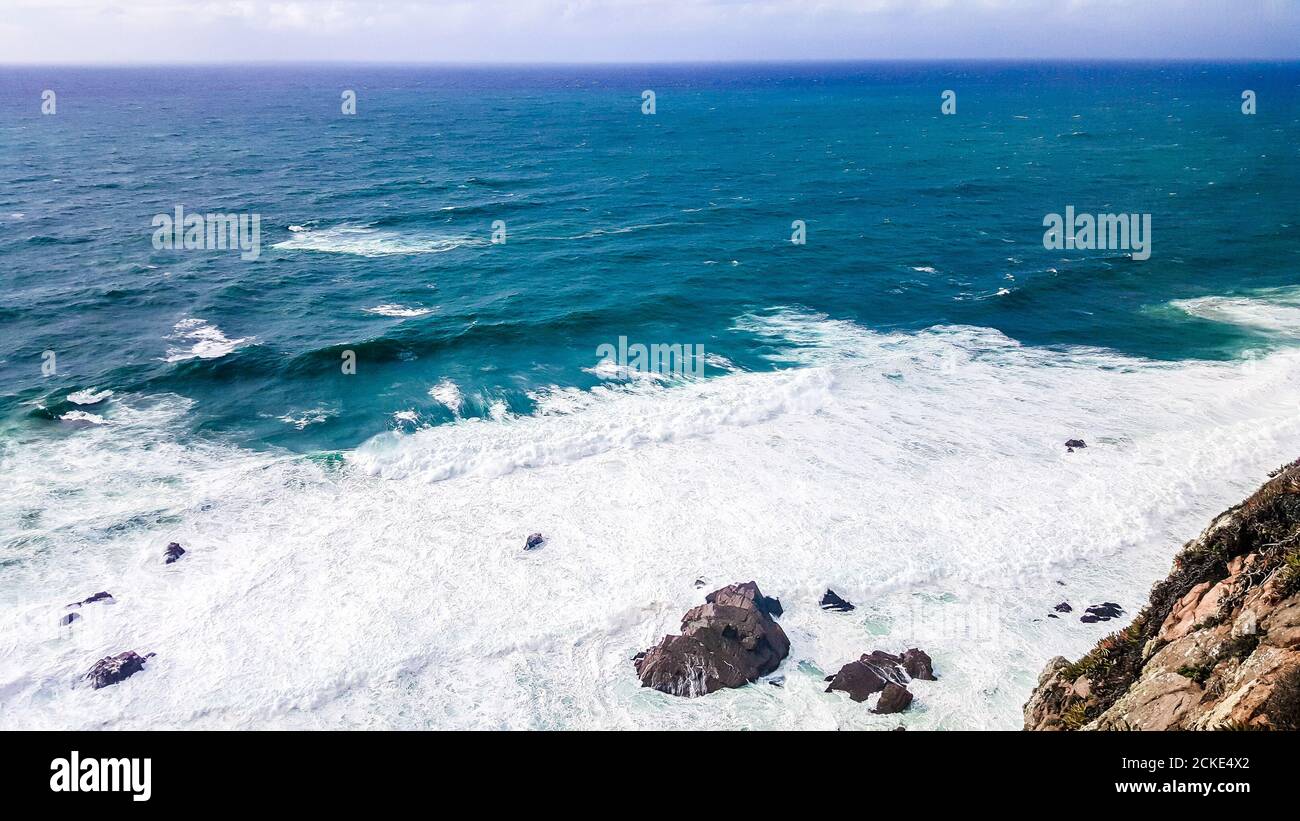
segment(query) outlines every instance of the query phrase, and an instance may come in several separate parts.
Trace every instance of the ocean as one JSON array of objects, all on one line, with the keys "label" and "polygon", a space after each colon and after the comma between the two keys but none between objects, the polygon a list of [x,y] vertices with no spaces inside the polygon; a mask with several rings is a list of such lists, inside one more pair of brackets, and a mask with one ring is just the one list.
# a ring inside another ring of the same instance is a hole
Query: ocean
[{"label": "ocean", "polygon": [[[0,728],[548,728],[1019,729],[1021,707],[1049,657],[1075,657],[1134,616],[1183,543],[1300,450],[1300,63],[849,63],[697,66],[0,68]],[[709,589],[751,579],[782,601],[792,648],[780,680],[685,700],[640,687],[630,658],[671,631]],[[916,702],[905,716],[881,716],[824,689],[823,677],[866,652],[916,646],[932,654],[940,680],[915,683]],[[1045,248],[1044,217],[1067,210],[1150,215],[1149,259],[1122,249]],[[257,215],[261,250],[156,248],[154,219],[183,211]],[[142,675],[98,692],[77,683],[98,657],[126,650],[157,653]],[[602,355],[621,343],[700,351],[695,368],[659,373]],[[1077,611],[1106,600],[1126,607],[1120,622],[1081,624]],[[115,597],[62,626],[64,606],[103,589]],[[828,586],[859,606],[851,613],[825,613],[816,604]],[[189,551],[174,565],[160,559],[173,540]],[[547,536],[541,550],[522,550],[530,532]],[[942,114],[943,91],[955,91],[956,113]],[[1061,600],[1077,612],[1048,619]]]}]

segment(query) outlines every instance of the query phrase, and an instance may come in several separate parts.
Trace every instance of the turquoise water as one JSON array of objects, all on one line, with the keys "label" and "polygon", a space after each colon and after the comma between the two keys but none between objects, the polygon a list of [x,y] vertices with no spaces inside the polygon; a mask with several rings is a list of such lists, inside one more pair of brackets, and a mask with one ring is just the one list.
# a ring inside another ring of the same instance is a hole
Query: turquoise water
[{"label": "turquoise water", "polygon": [[[1300,450],[1300,67],[1296,64],[812,64],[807,65],[485,69],[314,67],[0,70],[0,727],[893,728],[898,722],[823,691],[822,675],[872,649],[926,648],[942,678],[915,684],[909,728],[1011,728],[1046,659],[1080,654],[1115,626],[1045,619],[1056,603],[1121,602],[1131,618],[1182,543]],[[630,662],[702,599],[697,577],[712,587],[751,578],[782,600],[792,648],[784,687],[746,687],[688,702],[638,687]],[[1066,210],[1151,215],[1151,252],[1044,249],[1044,216]],[[175,210],[259,215],[261,252],[154,249],[153,218]],[[704,347],[703,374],[645,374],[601,360],[620,341]],[[77,685],[96,658],[128,649],[156,653],[145,672],[102,692]],[[63,606],[103,589],[117,599],[62,627]],[[852,614],[827,614],[815,605],[827,586],[859,605]],[[171,540],[188,550],[174,565],[159,559]],[[957,91],[957,114],[939,113],[944,89]],[[340,113],[342,90],[356,90],[357,114]],[[57,114],[39,113],[44,89],[57,92]],[[1256,91],[1258,114],[1241,113],[1242,90]],[[541,531],[547,546],[523,552],[525,535]],[[656,92],[656,113],[641,114],[642,91]],[[805,221],[807,244],[791,243],[793,221]]]},{"label": "turquoise water", "polygon": [[[892,331],[956,324],[995,328],[1029,345],[1084,344],[1162,359],[1229,357],[1255,341],[1247,331],[1160,308],[1171,301],[1294,285],[1300,234],[1296,65],[1084,65],[910,65],[440,70],[363,68],[6,70],[0,78],[0,253],[6,276],[0,331],[0,411],[33,420],[60,416],[63,395],[93,386],[125,393],[173,392],[193,399],[192,431],[302,451],[351,447],[395,425],[393,413],[415,411],[420,425],[448,422],[456,414],[426,393],[431,384],[450,379],[462,394],[461,416],[487,416],[494,405],[530,414],[539,388],[593,386],[596,347],[625,335],[631,342],[700,344],[738,369],[770,368],[768,341],[736,329],[736,318],[781,304]],[[1069,205],[1081,211],[1151,213],[1154,226],[1152,259],[1137,263],[1124,252],[1060,253],[1042,248],[1042,218]],[[193,212],[260,213],[263,251],[255,263],[230,253],[154,251],[150,219],[179,205]],[[358,92],[358,115],[342,116],[338,96],[345,87]],[[44,87],[59,94],[56,117],[38,112]],[[940,115],[940,91],[958,91],[958,114]],[[1240,114],[1243,88],[1258,92],[1259,114]],[[58,376],[43,376],[41,353],[58,353]],[[356,375],[341,375],[341,351],[357,352]],[[657,93],[657,113],[641,114],[641,90]],[[789,242],[795,219],[807,223],[807,245]],[[494,220],[507,223],[506,244],[489,243]],[[202,339],[218,342],[203,355],[185,356]]]}]

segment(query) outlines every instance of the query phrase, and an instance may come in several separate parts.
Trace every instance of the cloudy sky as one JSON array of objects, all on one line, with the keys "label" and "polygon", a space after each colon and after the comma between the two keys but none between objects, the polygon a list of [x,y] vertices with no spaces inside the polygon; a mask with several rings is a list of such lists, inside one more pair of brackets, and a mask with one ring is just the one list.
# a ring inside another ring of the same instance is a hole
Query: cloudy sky
[{"label": "cloudy sky", "polygon": [[636,62],[645,61],[948,58],[1300,58],[1300,0],[0,0],[0,63],[115,63],[316,61],[479,62]]}]

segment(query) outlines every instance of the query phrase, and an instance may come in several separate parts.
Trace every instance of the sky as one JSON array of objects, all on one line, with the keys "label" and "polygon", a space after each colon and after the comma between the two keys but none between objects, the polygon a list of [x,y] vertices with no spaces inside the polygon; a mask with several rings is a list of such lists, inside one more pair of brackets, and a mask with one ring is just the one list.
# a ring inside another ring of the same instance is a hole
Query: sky
[{"label": "sky", "polygon": [[540,63],[920,59],[1300,59],[1300,0],[507,0],[0,0],[0,64],[120,64],[300,61],[455,63]]}]

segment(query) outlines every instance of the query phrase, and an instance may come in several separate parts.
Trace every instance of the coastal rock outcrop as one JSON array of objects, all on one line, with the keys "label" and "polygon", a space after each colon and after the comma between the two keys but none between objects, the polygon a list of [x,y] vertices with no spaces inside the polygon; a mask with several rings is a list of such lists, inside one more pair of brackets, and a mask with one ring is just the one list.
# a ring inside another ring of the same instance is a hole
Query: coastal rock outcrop
[{"label": "coastal rock outcrop", "polygon": [[144,664],[153,654],[141,656],[133,651],[126,651],[116,655],[104,657],[97,662],[85,676],[86,680],[90,681],[93,689],[99,689],[116,684],[144,669]]},{"label": "coastal rock outcrop", "polygon": [[1183,547],[1169,576],[1153,587],[1148,604],[1129,626],[1101,640],[1093,650],[1075,663],[1059,656],[1049,663],[1024,709],[1025,730],[1183,729],[1300,729],[1300,461],[1278,469],[1252,497],[1215,518],[1204,532]]},{"label": "coastal rock outcrop", "polygon": [[643,686],[682,697],[701,696],[723,688],[740,687],[774,671],[789,652],[789,640],[772,616],[781,614],[780,601],[764,596],[754,581],[726,586],[707,595],[705,603],[688,611],[682,619],[681,635],[667,635],[656,645],[634,658],[635,668]]}]

